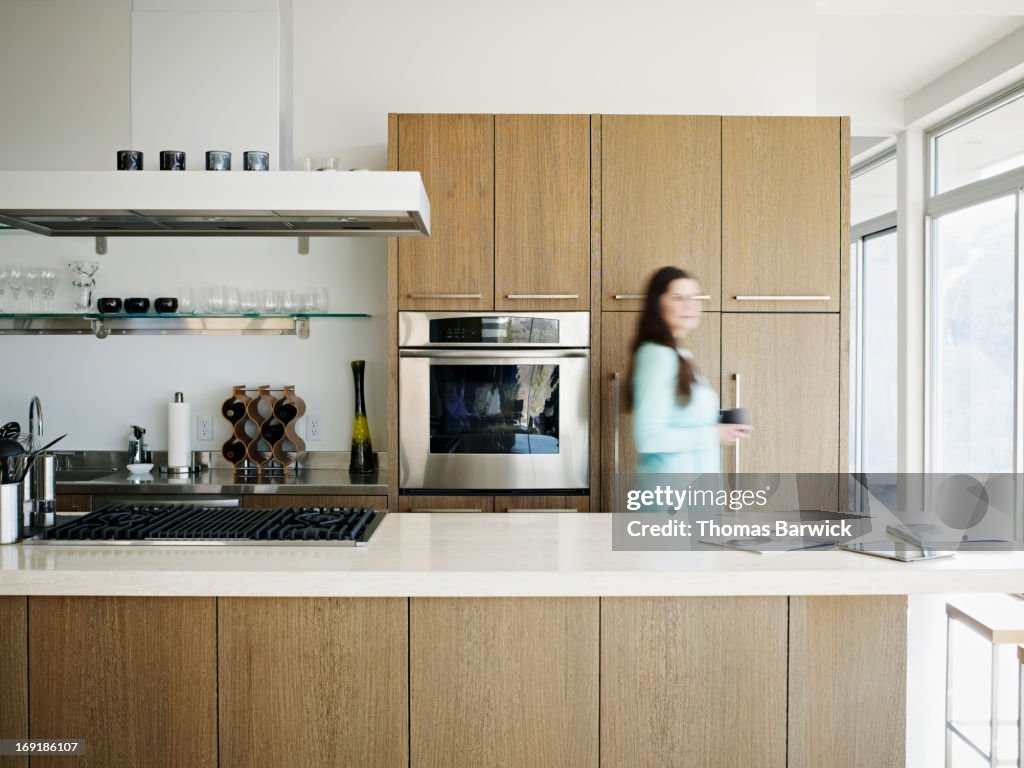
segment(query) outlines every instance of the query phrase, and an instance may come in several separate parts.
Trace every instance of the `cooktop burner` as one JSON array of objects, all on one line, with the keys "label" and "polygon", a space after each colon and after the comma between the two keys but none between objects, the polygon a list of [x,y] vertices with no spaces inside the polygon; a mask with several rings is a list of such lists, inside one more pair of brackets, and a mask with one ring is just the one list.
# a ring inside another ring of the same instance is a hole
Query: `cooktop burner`
[{"label": "cooktop burner", "polygon": [[207,507],[187,504],[161,505],[140,503],[108,506],[48,530],[39,536],[26,540],[26,544],[116,543],[123,544],[324,544],[365,546],[386,512],[369,508],[327,507],[293,508],[273,510],[236,507]]}]

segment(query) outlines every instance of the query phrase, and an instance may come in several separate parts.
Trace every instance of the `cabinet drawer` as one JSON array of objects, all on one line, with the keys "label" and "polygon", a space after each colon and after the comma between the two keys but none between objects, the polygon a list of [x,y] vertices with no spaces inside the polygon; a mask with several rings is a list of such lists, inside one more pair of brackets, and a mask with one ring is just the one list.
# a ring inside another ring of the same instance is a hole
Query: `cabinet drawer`
[{"label": "cabinet drawer", "polygon": [[494,497],[481,495],[441,496],[426,496],[415,495],[411,496],[399,496],[399,512],[487,512],[494,512]]},{"label": "cabinet drawer", "polygon": [[577,512],[588,512],[590,508],[589,496],[530,495],[532,496],[496,496],[494,500],[494,511],[500,513],[538,511]]},{"label": "cabinet drawer", "polygon": [[373,507],[379,509],[388,509],[388,497],[384,495],[367,495],[363,496],[339,495],[292,495],[270,494],[243,495],[241,502],[242,506],[264,509],[282,509],[292,507]]}]

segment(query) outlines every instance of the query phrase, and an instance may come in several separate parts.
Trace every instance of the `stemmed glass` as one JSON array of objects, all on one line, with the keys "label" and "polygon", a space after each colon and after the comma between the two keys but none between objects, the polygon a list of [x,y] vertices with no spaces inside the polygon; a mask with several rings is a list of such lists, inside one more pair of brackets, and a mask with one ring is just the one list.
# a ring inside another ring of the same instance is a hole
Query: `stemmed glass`
[{"label": "stemmed glass", "polygon": [[0,313],[4,313],[4,294],[6,290],[9,274],[9,269],[5,266],[0,266]]},{"label": "stemmed glass", "polygon": [[43,297],[43,312],[52,312],[53,307],[52,302],[56,287],[56,270],[49,268],[40,271],[40,286]]},{"label": "stemmed glass", "polygon": [[8,285],[11,291],[13,297],[12,312],[16,313],[20,291],[22,284],[22,271],[20,267],[11,267],[8,272]]},{"label": "stemmed glass", "polygon": [[40,274],[38,269],[29,268],[24,272],[24,288],[28,298],[28,307],[27,311],[31,314],[34,308],[34,299],[39,283]]},{"label": "stemmed glass", "polygon": [[79,289],[74,304],[75,311],[87,312],[92,304],[92,289],[96,282],[92,279],[99,267],[99,263],[95,261],[75,261],[68,264],[71,272],[75,274],[76,278],[72,284]]}]

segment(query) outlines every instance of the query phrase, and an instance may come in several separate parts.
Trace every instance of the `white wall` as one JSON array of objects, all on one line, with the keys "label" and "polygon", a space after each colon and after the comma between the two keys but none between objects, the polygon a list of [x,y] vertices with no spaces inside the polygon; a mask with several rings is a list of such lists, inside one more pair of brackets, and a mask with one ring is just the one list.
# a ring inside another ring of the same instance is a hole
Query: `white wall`
[{"label": "white wall", "polygon": [[[609,0],[517,3],[398,0],[338,3],[331,0],[294,0],[294,156],[339,156],[343,167],[385,168],[388,111],[814,114],[815,105],[814,5],[804,0],[749,0],[622,3]],[[297,256],[294,241],[243,239],[182,239],[158,241],[112,239],[97,277],[100,295],[169,295],[181,286],[227,283],[252,286],[327,284],[333,310],[371,312],[374,320],[313,321],[311,339],[246,337],[0,338],[0,356],[8,373],[0,387],[0,419],[24,418],[30,396],[39,393],[46,408],[47,435],[68,431],[67,448],[122,448],[129,423],[149,426],[154,448],[165,446],[163,406],[175,390],[184,391],[195,412],[215,416],[215,441],[195,448],[216,447],[229,434],[218,408],[235,383],[291,383],[325,421],[325,440],[310,449],[347,450],[352,406],[350,359],[368,360],[368,410],[375,443],[385,445],[385,240],[313,240],[310,257]],[[20,75],[0,79],[0,168],[110,168],[131,135],[130,0],[8,0],[0,3],[0,70]],[[92,241],[0,233],[0,263],[57,264],[91,256]],[[63,278],[57,306],[70,307],[70,277]],[[249,4],[220,1],[218,12]]]}]

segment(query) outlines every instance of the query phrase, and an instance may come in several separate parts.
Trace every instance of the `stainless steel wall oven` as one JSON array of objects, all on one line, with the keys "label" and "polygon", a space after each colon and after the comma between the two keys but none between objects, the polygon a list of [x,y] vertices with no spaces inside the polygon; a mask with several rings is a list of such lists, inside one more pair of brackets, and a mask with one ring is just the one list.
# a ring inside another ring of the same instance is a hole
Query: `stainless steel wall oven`
[{"label": "stainless steel wall oven", "polygon": [[510,313],[402,312],[399,316],[399,484],[401,489],[458,490],[584,490],[588,488],[590,374],[589,312]]}]

